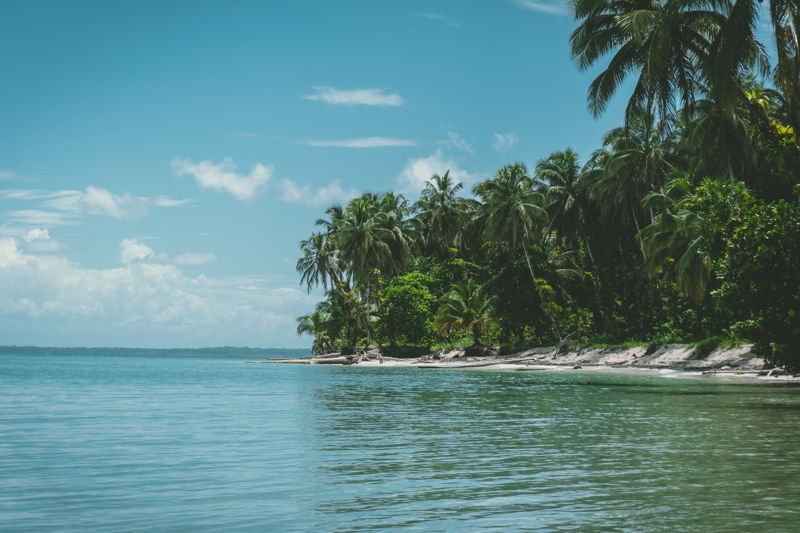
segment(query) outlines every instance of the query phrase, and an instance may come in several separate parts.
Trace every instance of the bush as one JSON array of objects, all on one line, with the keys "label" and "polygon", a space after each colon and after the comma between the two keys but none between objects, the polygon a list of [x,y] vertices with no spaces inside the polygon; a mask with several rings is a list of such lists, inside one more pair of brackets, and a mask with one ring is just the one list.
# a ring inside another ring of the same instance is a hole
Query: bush
[{"label": "bush", "polygon": [[432,281],[429,276],[418,273],[411,273],[393,278],[382,292],[379,306],[377,312],[378,319],[377,332],[382,339],[388,340],[391,345],[404,344],[422,344],[429,346],[433,339],[433,309],[436,303],[426,284]]},{"label": "bush", "polygon": [[784,365],[789,372],[800,372],[800,267],[800,205],[780,201],[772,204],[756,206],[748,211],[741,226],[733,233],[717,274],[722,286],[713,294],[722,313],[726,313],[731,321],[730,331],[733,336],[752,341],[758,354],[771,364]]}]

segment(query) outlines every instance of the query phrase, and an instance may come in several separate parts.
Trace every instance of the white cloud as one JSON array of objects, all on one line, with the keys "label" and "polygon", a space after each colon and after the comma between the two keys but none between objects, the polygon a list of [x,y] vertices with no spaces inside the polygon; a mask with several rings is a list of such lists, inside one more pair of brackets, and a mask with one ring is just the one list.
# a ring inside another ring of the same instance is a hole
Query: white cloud
[{"label": "white cloud", "polygon": [[138,219],[148,214],[148,206],[167,207],[178,207],[192,203],[191,199],[178,200],[163,196],[151,197],[136,196],[129,193],[118,195],[100,187],[88,186],[84,191],[74,190],[49,191],[36,189],[8,189],[0,190],[0,198],[17,201],[34,201],[41,200],[36,209],[17,209],[5,213],[8,220],[17,224],[39,226],[53,226],[77,224],[84,217],[90,215],[99,215],[122,219]]},{"label": "white cloud", "polygon": [[403,146],[413,146],[416,144],[414,140],[382,137],[366,137],[364,138],[359,138],[335,140],[328,141],[320,140],[312,140],[304,141],[303,144],[318,147],[333,147],[364,148],[394,147]]},{"label": "white cloud", "polygon": [[203,265],[215,260],[218,257],[214,254],[209,252],[190,252],[176,255],[172,262],[177,265]]},{"label": "white cloud", "polygon": [[22,250],[29,253],[44,253],[46,254],[58,252],[66,248],[63,244],[51,238],[48,230],[43,228],[33,228],[24,235],[19,243]]},{"label": "white cloud", "polygon": [[193,203],[195,201],[192,199],[173,199],[168,197],[162,196],[147,198],[146,200],[153,205],[159,207],[182,207]]},{"label": "white cloud", "polygon": [[149,247],[137,239],[123,239],[120,244],[120,261],[124,264],[128,264],[136,261],[140,261],[154,257],[154,251]]},{"label": "white cloud", "polygon": [[47,229],[39,228],[32,228],[23,238],[26,242],[31,242],[39,240],[49,240],[50,238],[49,232]]},{"label": "white cloud", "polygon": [[351,106],[360,105],[390,107],[401,106],[406,103],[401,96],[397,94],[387,94],[384,89],[369,88],[365,89],[341,90],[334,87],[317,86],[313,87],[315,93],[304,95],[303,98],[314,101],[320,101],[335,105],[340,105]]},{"label": "white cloud", "polygon": [[55,192],[36,189],[4,189],[0,191],[0,198],[15,200],[35,200],[58,197],[75,192],[73,191],[59,191]]},{"label": "white cloud", "polygon": [[279,186],[282,192],[281,196],[281,200],[288,203],[300,203],[309,206],[325,206],[336,203],[344,203],[358,196],[358,191],[354,189],[343,189],[339,180],[334,180],[324,187],[318,188],[313,188],[307,185],[300,186],[288,179],[284,179],[280,181]]},{"label": "white cloud", "polygon": [[21,210],[13,210],[6,213],[6,217],[8,221],[19,224],[35,226],[53,226],[77,224],[81,217],[77,214],[28,209]]},{"label": "white cloud", "polygon": [[0,170],[0,180],[9,180],[14,179],[16,178],[16,174],[12,172]]},{"label": "white cloud", "polygon": [[260,190],[265,187],[271,178],[274,171],[272,165],[255,164],[248,175],[236,174],[236,165],[230,157],[226,158],[220,163],[215,163],[209,160],[203,161],[196,164],[189,160],[176,157],[172,163],[173,172],[179,176],[188,174],[193,175],[199,187],[228,192],[238,199],[245,202],[252,201]]},{"label": "white cloud", "polygon": [[429,156],[410,159],[396,178],[397,185],[402,192],[409,194],[417,194],[421,192],[434,174],[442,175],[449,170],[451,177],[465,184],[475,181],[478,177],[460,168],[452,159],[445,156],[440,148]]},{"label": "white cloud", "polygon": [[511,133],[494,133],[494,137],[495,141],[493,145],[493,149],[501,153],[506,153],[510,151],[512,147],[518,143],[519,139],[515,134]]},{"label": "white cloud", "polygon": [[269,345],[297,343],[294,333],[294,317],[313,308],[316,298],[295,287],[276,286],[264,276],[242,276],[226,278],[192,277],[185,275],[178,267],[154,262],[131,261],[114,268],[100,269],[86,268],[59,255],[34,255],[26,252],[15,238],[0,238],[0,335],[11,343],[26,343],[118,345]]},{"label": "white cloud", "polygon": [[542,1],[530,0],[511,0],[511,3],[522,9],[540,12],[553,15],[567,15],[570,13],[570,9],[567,3],[563,0]]},{"label": "white cloud", "polygon": [[448,132],[448,138],[444,140],[438,141],[438,143],[446,146],[450,146],[458,150],[470,153],[474,153],[474,148],[471,143],[456,133],[451,131],[452,132]]},{"label": "white cloud", "polygon": [[460,23],[455,21],[451,19],[445,15],[439,13],[431,12],[420,12],[415,14],[416,16],[432,20],[440,21],[446,24],[451,26],[456,27],[460,26]]},{"label": "white cloud", "polygon": [[119,219],[134,219],[144,217],[148,212],[146,199],[127,193],[119,196],[103,188],[90,186],[84,191],[61,191],[57,193],[59,197],[47,200],[42,204],[44,207],[77,214],[103,215]]}]

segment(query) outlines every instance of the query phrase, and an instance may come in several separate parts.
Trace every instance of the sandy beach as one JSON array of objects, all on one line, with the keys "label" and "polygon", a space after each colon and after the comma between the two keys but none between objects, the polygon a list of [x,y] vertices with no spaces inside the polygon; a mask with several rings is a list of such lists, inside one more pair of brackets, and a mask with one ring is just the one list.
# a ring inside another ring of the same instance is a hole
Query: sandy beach
[{"label": "sandy beach", "polygon": [[730,381],[741,383],[800,383],[800,376],[788,375],[780,369],[766,369],[764,360],[754,354],[750,344],[716,349],[704,357],[698,355],[694,347],[684,344],[664,344],[627,348],[584,348],[557,354],[556,347],[539,347],[507,355],[466,356],[464,348],[430,353],[418,358],[399,358],[382,356],[376,348],[357,355],[329,354],[301,359],[281,359],[250,362],[277,364],[322,364],[395,367],[412,367],[424,369],[476,370],[505,371],[562,371],[589,373],[637,375],[670,378],[708,379]]}]

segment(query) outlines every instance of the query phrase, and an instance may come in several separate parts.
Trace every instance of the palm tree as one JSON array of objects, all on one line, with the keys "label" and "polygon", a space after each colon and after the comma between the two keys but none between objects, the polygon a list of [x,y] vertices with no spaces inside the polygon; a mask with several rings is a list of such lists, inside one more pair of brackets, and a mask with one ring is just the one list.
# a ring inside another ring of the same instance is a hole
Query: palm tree
[{"label": "palm tree", "polygon": [[[726,16],[704,66],[709,85],[715,98],[728,109],[732,109],[738,102],[747,102],[747,95],[741,84],[741,73],[754,66],[764,71],[769,67],[763,45],[755,36],[758,25],[761,0],[733,0],[725,11]],[[774,73],[775,82],[787,101],[787,120],[796,131],[800,129],[800,35],[800,3],[796,0],[769,0],[769,16],[774,35],[777,64]],[[765,115],[758,110],[757,106],[750,107],[763,127],[768,126]]]},{"label": "palm tree", "polygon": [[550,220],[550,227],[564,240],[570,243],[583,242],[592,261],[593,261],[586,230],[587,226],[587,205],[588,201],[586,182],[576,153],[570,149],[564,151],[554,152],[547,158],[538,163],[536,169],[536,175],[543,184],[541,189],[546,199],[546,205]]},{"label": "palm tree", "polygon": [[442,176],[435,174],[427,184],[414,208],[423,228],[422,238],[426,251],[443,258],[450,248],[459,248],[467,215],[468,205],[465,199],[456,195],[463,188],[463,184],[454,180],[447,171]]},{"label": "palm tree", "polygon": [[723,15],[707,7],[714,2],[707,0],[573,0],[576,18],[581,22],[570,36],[572,54],[581,70],[587,70],[611,52],[611,57],[604,71],[591,83],[588,94],[589,109],[596,116],[604,111],[608,102],[626,78],[638,73],[625,116],[632,117],[638,109],[655,105],[661,120],[666,118],[680,100],[684,107],[690,105],[699,86],[699,64],[708,54],[713,38],[724,19]]},{"label": "palm tree", "polygon": [[[647,215],[642,212],[641,199],[651,191],[661,186],[668,175],[683,163],[672,149],[673,143],[664,123],[657,123],[653,114],[647,111],[640,110],[630,118],[629,128],[616,128],[607,133],[603,141],[604,148],[594,154],[589,166],[591,170],[587,177],[591,182],[590,191],[592,196],[600,205],[605,207],[606,217],[616,222],[625,230],[631,230],[631,221],[637,234],[643,225],[639,222]],[[646,253],[642,250],[643,258]]]},{"label": "palm tree", "polygon": [[300,285],[305,284],[310,292],[312,287],[322,284],[327,290],[329,281],[332,287],[338,286],[341,280],[341,266],[338,251],[333,243],[333,239],[327,234],[314,233],[309,239],[301,241],[300,245],[302,253],[296,264],[296,269],[301,275]]},{"label": "palm tree", "polygon": [[703,301],[714,269],[713,258],[721,256],[727,234],[737,225],[743,211],[752,199],[741,182],[728,182],[706,178],[697,185],[687,178],[681,177],[670,181],[661,191],[649,194],[642,202],[660,212],[650,225],[642,229],[638,236],[648,253],[648,259],[645,264],[650,275],[657,275],[663,271],[667,276],[674,277],[679,290],[696,303]]},{"label": "palm tree", "polygon": [[312,351],[318,354],[323,353],[331,349],[328,331],[328,318],[319,308],[312,313],[307,315],[303,315],[297,318],[297,335],[308,334],[315,336],[312,346]]},{"label": "palm tree", "polygon": [[380,272],[389,272],[392,268],[392,249],[391,245],[394,235],[387,225],[386,215],[381,213],[378,208],[375,197],[367,195],[355,199],[347,206],[344,216],[339,225],[339,232],[337,236],[337,242],[343,260],[352,274],[354,280],[359,284],[364,286],[368,285],[376,270]]},{"label": "palm tree", "polygon": [[476,282],[469,280],[455,285],[445,296],[435,318],[434,325],[439,332],[445,335],[449,335],[461,329],[466,329],[471,335],[473,339],[473,345],[479,345],[482,330],[491,320],[491,300]]},{"label": "palm tree", "polygon": [[543,206],[545,202],[543,194],[532,189],[534,183],[523,164],[515,163],[501,168],[493,179],[484,181],[475,187],[474,192],[482,200],[483,208],[481,219],[484,235],[490,239],[507,243],[511,253],[515,254],[518,246],[522,247],[532,280],[536,283],[536,277],[529,256],[528,247],[531,243],[531,236],[535,229],[546,225],[547,215]]},{"label": "palm tree", "polygon": [[[532,188],[537,182],[529,176],[526,168],[521,162],[501,167],[493,179],[484,181],[476,186],[474,192],[483,200],[483,210],[481,217],[484,235],[489,238],[507,245],[512,256],[516,254],[518,245],[522,248],[531,279],[537,292],[542,296],[541,289],[543,282],[535,274],[528,249],[531,243],[534,231],[547,226],[547,213],[544,207],[545,203],[544,194]],[[548,316],[559,339],[561,335],[553,314],[548,312]]]}]

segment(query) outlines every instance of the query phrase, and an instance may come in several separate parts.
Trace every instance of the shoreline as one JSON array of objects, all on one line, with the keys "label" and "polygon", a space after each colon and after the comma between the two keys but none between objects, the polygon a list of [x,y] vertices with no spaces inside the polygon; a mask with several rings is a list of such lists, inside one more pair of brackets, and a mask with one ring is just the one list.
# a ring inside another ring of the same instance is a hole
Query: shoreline
[{"label": "shoreline", "polygon": [[611,375],[636,375],[669,378],[702,379],[722,382],[779,384],[800,383],[800,376],[787,375],[780,369],[765,369],[764,360],[752,353],[752,345],[742,345],[717,349],[702,357],[695,353],[694,347],[684,344],[665,344],[654,346],[641,346],[629,348],[584,348],[558,354],[554,346],[534,348],[507,355],[466,356],[463,348],[426,354],[415,358],[399,358],[382,356],[376,348],[357,355],[329,354],[300,359],[282,359],[263,361],[246,361],[250,363],[283,364],[327,364],[347,366],[435,369],[545,372],[552,371],[564,371]]}]

